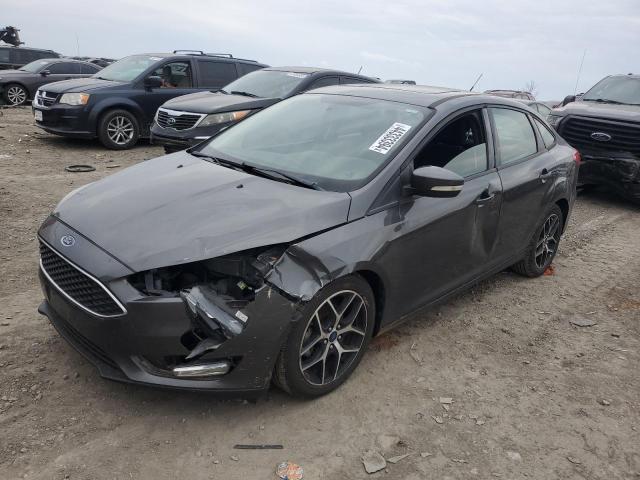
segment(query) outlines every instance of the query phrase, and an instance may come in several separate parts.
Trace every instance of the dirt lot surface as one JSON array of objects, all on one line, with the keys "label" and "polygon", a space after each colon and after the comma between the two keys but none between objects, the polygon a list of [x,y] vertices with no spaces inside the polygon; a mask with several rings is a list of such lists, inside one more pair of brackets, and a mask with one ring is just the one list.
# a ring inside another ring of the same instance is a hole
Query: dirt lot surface
[{"label": "dirt lot surface", "polygon": [[[313,402],[296,401],[275,389],[257,403],[216,399],[209,395],[155,390],[101,380],[94,368],[62,340],[36,309],[42,297],[37,280],[37,228],[56,203],[70,190],[162,152],[145,144],[129,152],[109,152],[95,142],[71,141],[45,134],[34,127],[29,108],[6,110],[0,120],[0,462],[0,479],[274,479],[277,462],[292,460],[305,468],[305,479],[366,478],[360,456],[371,448],[388,458],[404,454],[410,455],[370,477],[396,479],[536,478],[640,479],[640,209],[601,193],[580,196],[555,263],[555,274],[529,281],[506,271],[439,307],[416,315],[395,331],[377,338],[352,378],[340,390]],[[233,450],[236,443],[282,443],[285,450],[255,451]],[[88,162],[97,168],[93,173],[65,173],[65,165]],[[571,320],[593,324],[579,328]]]}]

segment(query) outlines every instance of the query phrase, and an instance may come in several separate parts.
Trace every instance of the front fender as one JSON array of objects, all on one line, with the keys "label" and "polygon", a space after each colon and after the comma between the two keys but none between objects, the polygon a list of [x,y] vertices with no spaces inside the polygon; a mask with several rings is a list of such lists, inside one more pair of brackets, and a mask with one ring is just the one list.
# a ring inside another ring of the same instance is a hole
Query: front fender
[{"label": "front fender", "polygon": [[97,129],[98,120],[102,114],[111,109],[119,108],[127,110],[134,114],[139,121],[142,130],[144,126],[144,112],[137,103],[125,97],[107,97],[99,100],[93,107],[89,115],[90,128],[93,130]]}]

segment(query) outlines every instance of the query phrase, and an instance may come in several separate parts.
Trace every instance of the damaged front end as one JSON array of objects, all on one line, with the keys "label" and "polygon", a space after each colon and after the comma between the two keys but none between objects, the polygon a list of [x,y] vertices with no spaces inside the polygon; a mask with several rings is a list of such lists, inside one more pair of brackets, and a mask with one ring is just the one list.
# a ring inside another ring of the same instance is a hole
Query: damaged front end
[{"label": "damaged front end", "polygon": [[640,203],[640,155],[625,151],[613,152],[607,152],[586,148],[581,148],[582,161],[579,173],[579,182],[583,184],[603,184],[629,200]]},{"label": "damaged front end", "polygon": [[170,299],[180,298],[190,323],[189,328],[180,335],[180,343],[186,353],[151,359],[142,357],[139,361],[146,370],[158,375],[168,375],[179,378],[202,379],[225,375],[237,368],[250,368],[242,359],[262,348],[253,344],[271,345],[271,349],[264,358],[273,362],[291,321],[295,321],[302,301],[267,281],[276,263],[284,254],[286,246],[278,245],[240,252],[208,260],[173,266],[138,273],[129,277],[130,284],[146,296]]}]

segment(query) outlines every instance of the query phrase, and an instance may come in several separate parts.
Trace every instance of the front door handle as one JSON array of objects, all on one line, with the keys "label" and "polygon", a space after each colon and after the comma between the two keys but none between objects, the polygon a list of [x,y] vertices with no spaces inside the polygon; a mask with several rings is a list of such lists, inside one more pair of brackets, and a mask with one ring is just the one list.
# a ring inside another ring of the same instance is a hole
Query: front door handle
[{"label": "front door handle", "polygon": [[476,199],[474,203],[480,205],[484,204],[489,202],[495,198],[495,192],[494,192],[489,188],[491,187],[487,187]]}]

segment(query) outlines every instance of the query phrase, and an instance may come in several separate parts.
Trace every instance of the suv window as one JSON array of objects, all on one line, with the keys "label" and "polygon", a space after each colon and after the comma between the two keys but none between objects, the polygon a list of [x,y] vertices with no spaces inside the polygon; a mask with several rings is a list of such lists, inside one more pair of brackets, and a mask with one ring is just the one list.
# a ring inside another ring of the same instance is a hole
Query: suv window
[{"label": "suv window", "polygon": [[339,85],[339,77],[335,76],[331,76],[327,77],[323,77],[316,80],[306,89],[310,90],[323,87],[335,85]]},{"label": "suv window", "polygon": [[163,82],[161,88],[189,88],[193,86],[191,67],[189,62],[172,62],[162,66],[153,71],[152,76],[160,76]]},{"label": "suv window", "polygon": [[537,144],[533,128],[526,114],[522,112],[510,109],[502,108],[490,108],[492,115],[496,132],[496,149],[498,153],[499,163],[502,165],[512,163],[534,154],[537,152]]},{"label": "suv window", "polygon": [[7,48],[0,48],[0,62],[5,63],[9,63],[10,61],[10,50]]},{"label": "suv window", "polygon": [[80,69],[79,64],[71,62],[57,62],[52,64],[46,69],[52,74],[80,74]]},{"label": "suv window", "polygon": [[414,168],[426,166],[436,166],[448,169],[464,177],[469,176],[485,171],[488,167],[487,160],[487,152],[486,133],[481,109],[464,114],[453,120],[439,131],[420,152],[414,161]]},{"label": "suv window", "polygon": [[241,63],[237,63],[238,75],[238,76],[242,76],[248,73],[265,68],[262,66],[258,65]]},{"label": "suv window", "polygon": [[101,69],[97,66],[88,64],[80,64],[80,73],[83,74],[93,74],[99,71]]},{"label": "suv window", "polygon": [[534,122],[535,122],[540,133],[546,148],[550,148],[554,144],[555,140],[555,136],[551,132],[548,127],[536,118],[534,116]]},{"label": "suv window", "polygon": [[232,62],[219,62],[215,61],[199,60],[198,64],[200,75],[200,87],[207,87],[218,88],[226,85],[237,78],[238,74],[236,70],[236,64]]}]

